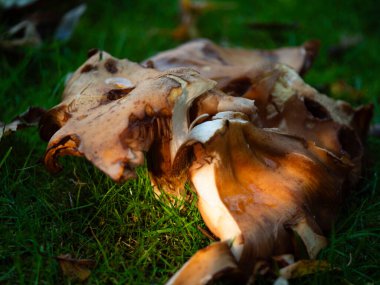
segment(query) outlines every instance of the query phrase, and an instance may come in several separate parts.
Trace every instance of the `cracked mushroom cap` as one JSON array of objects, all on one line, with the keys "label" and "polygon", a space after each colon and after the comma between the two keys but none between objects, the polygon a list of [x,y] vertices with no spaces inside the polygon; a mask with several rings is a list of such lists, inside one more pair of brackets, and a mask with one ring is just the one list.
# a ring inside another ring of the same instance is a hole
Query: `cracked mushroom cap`
[{"label": "cracked mushroom cap", "polygon": [[[122,181],[134,176],[136,167],[144,164],[144,156],[153,147],[154,151],[148,157],[148,166],[165,171],[171,168],[171,152],[176,150],[183,136],[182,131],[189,129],[188,110],[187,106],[198,98],[202,98],[204,108],[194,109],[195,114],[190,116],[199,116],[204,109],[212,115],[225,109],[227,100],[230,108],[250,114],[254,108],[253,100],[242,98],[236,98],[233,103],[229,97],[213,89],[215,82],[202,78],[193,70],[181,68],[174,69],[163,72],[145,68],[127,60],[119,60],[104,52],[98,52],[90,57],[74,74],[65,88],[62,102],[47,113],[40,122],[40,136],[50,139],[44,160],[49,170],[54,172],[60,169],[57,160],[58,156],[66,155],[84,156],[100,169],[116,181]],[[171,119],[173,112],[181,115],[181,123],[174,126],[176,137],[172,140],[172,123]]]}]

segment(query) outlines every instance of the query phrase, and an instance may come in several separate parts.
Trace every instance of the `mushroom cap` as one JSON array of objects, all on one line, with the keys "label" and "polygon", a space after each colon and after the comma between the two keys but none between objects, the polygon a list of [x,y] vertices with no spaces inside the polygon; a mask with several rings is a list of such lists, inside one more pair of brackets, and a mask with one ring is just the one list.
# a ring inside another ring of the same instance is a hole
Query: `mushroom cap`
[{"label": "mushroom cap", "polygon": [[[233,98],[213,89],[215,82],[201,77],[196,71],[186,68],[178,68],[160,72],[126,60],[119,60],[104,52],[98,52],[90,57],[73,75],[68,82],[63,94],[63,101],[45,114],[40,123],[40,132],[43,137],[50,139],[44,161],[50,171],[58,171],[60,168],[57,162],[58,157],[64,155],[84,156],[114,180],[121,181],[134,177],[136,167],[144,164],[145,160],[144,155],[148,153],[148,164],[152,169],[152,179],[162,171],[167,178],[172,172],[171,162],[172,156],[191,123],[188,118],[197,116],[203,112],[208,112],[212,115],[226,108],[227,101],[228,108],[252,114],[254,107],[253,101],[245,98]],[[195,110],[196,114],[190,115],[188,106],[202,96],[201,107]],[[172,118],[173,112],[180,119],[173,125]]]}]

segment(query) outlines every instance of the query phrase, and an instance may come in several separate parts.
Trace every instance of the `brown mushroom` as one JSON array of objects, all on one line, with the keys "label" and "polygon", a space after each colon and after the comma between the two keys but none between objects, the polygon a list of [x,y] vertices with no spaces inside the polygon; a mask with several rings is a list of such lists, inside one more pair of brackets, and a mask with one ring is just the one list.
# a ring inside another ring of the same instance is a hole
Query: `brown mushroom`
[{"label": "brown mushroom", "polygon": [[[64,155],[84,156],[113,179],[117,181],[123,181],[134,176],[136,167],[144,164],[144,155],[146,154],[153,184],[157,186],[156,191],[162,184],[169,193],[179,195],[187,178],[186,172],[177,171],[174,175],[171,163],[172,155],[181,143],[190,125],[188,110],[193,101],[201,96],[208,108],[195,110],[192,118],[206,111],[212,115],[226,109],[228,101],[228,108],[249,114],[254,111],[253,100],[226,96],[213,88],[216,82],[201,78],[196,72],[189,69],[179,68],[161,72],[151,69],[144,68],[127,60],[119,60],[103,52],[96,52],[74,74],[65,88],[62,102],[45,114],[40,123],[41,136],[50,139],[44,161],[50,171],[58,171],[57,157]],[[183,124],[177,125],[173,131],[171,119],[173,113],[178,113]],[[173,139],[172,132],[176,134]]]},{"label": "brown mushroom", "polygon": [[[295,71],[284,65],[278,65],[249,89],[245,96],[258,101],[258,116],[253,116],[253,120],[243,114],[234,112],[222,112],[217,114],[210,120],[197,125],[189,133],[183,145],[179,148],[174,165],[183,157],[183,153],[191,153],[194,158],[190,167],[190,179],[199,199],[198,207],[206,224],[214,235],[231,244],[231,251],[246,280],[255,272],[255,264],[274,255],[293,254],[299,259],[301,250],[295,241],[297,235],[301,238],[310,258],[315,258],[320,250],[327,245],[327,241],[323,234],[327,233],[334,221],[343,199],[359,177],[363,149],[361,139],[362,132],[367,130],[372,111],[371,105],[354,109],[345,102],[335,101],[321,94],[303,82]],[[190,275],[198,277],[192,284],[202,284],[206,276],[213,276],[213,272],[191,271],[196,259],[191,258],[178,273],[170,280],[168,284],[190,284],[182,281],[184,276]],[[217,256],[215,263],[228,257],[228,254],[222,258]]]},{"label": "brown mushroom", "polygon": [[[321,248],[327,245],[323,233],[329,229],[335,218],[339,204],[345,193],[345,187],[354,166],[347,156],[339,156],[300,137],[282,133],[275,129],[263,129],[256,127],[242,113],[225,112],[217,114],[212,120],[196,125],[189,134],[186,142],[179,150],[179,154],[191,147],[195,157],[190,169],[190,179],[199,199],[198,207],[206,224],[213,234],[225,242],[231,243],[231,251],[239,267],[247,279],[253,273],[255,264],[272,256],[299,252],[295,242],[295,233],[301,238],[311,258],[315,258]],[[212,272],[204,272],[196,282],[190,283],[175,281],[183,274],[198,274],[189,272],[192,263],[198,261],[191,259],[169,284],[206,284],[201,281]],[[221,258],[215,256],[215,262]]]}]

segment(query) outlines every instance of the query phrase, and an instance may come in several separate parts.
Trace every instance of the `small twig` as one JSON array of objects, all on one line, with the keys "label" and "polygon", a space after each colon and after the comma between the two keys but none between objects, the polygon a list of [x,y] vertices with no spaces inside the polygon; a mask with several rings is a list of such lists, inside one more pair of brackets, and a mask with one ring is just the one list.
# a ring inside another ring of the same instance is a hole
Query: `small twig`
[{"label": "small twig", "polygon": [[198,225],[197,228],[201,231],[203,235],[210,239],[212,241],[217,241],[217,237],[216,239],[212,234],[212,233],[205,229],[204,229]]},{"label": "small twig", "polygon": [[269,22],[252,22],[254,23],[249,23],[248,26],[252,29],[256,30],[283,31],[295,30],[299,28],[299,24],[294,22],[293,23]]}]

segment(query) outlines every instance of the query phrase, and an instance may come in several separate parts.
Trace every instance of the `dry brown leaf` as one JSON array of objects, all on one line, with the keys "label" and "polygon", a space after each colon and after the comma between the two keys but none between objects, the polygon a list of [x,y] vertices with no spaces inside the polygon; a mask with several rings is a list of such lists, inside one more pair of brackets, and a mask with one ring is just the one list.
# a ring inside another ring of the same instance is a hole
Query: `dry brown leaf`
[{"label": "dry brown leaf", "polygon": [[19,51],[19,47],[35,46],[39,46],[45,39],[53,37],[58,40],[68,40],[81,16],[86,11],[86,4],[80,4],[80,0],[74,0],[62,1],[57,3],[47,0],[39,0],[35,1],[9,1],[2,13],[3,21],[9,26],[4,26],[7,30],[5,34],[0,37],[0,49],[13,53]]},{"label": "dry brown leaf", "polygon": [[330,263],[325,260],[300,260],[290,265],[280,269],[279,273],[281,277],[285,278],[286,279],[290,279],[299,278],[307,275],[314,274],[320,272],[324,272],[328,271],[337,270],[337,268],[334,268]]},{"label": "dry brown leaf", "polygon": [[331,83],[329,87],[331,96],[336,99],[347,98],[348,98],[352,101],[356,102],[360,101],[363,97],[364,95],[362,90],[359,90],[355,88],[343,80],[338,80],[336,81]]},{"label": "dry brown leaf", "polygon": [[29,107],[27,111],[14,118],[9,124],[5,124],[2,122],[0,122],[0,139],[4,136],[11,134],[12,132],[16,132],[18,130],[29,127],[37,127],[41,118],[46,112],[44,109],[37,107]]},{"label": "dry brown leaf", "polygon": [[56,257],[56,259],[59,263],[63,273],[65,276],[73,280],[75,280],[84,281],[88,279],[91,273],[91,269],[95,268],[96,263],[94,260],[88,259],[78,259],[72,258],[70,254],[64,254]]}]

